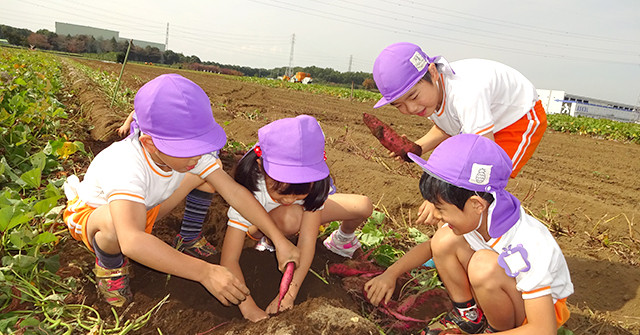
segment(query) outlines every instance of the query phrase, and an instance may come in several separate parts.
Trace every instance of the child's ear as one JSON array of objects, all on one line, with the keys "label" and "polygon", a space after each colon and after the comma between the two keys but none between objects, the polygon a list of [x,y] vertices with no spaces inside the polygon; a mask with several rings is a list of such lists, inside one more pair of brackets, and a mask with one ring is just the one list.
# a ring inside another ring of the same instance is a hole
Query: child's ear
[{"label": "child's ear", "polygon": [[154,152],[158,151],[154,144],[152,139],[151,136],[144,134],[139,135],[139,140],[142,145],[147,151],[151,153],[156,153]]},{"label": "child's ear", "polygon": [[479,213],[483,212],[488,208],[489,204],[486,200],[480,197],[480,196],[475,195],[468,199],[472,202],[471,203],[473,210]]},{"label": "child's ear", "polygon": [[428,67],[428,71],[432,80],[431,82],[435,85],[435,84],[438,79],[439,75],[436,64],[435,63],[431,63]]}]

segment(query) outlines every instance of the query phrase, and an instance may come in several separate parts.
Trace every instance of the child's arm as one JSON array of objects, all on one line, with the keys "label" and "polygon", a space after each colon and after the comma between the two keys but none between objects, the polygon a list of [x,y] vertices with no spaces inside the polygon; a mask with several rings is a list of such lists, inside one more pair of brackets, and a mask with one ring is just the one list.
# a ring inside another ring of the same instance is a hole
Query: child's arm
[{"label": "child's arm", "polygon": [[553,301],[551,295],[546,295],[541,297],[532,299],[525,299],[524,304],[527,323],[519,327],[503,332],[499,332],[500,334],[527,335],[555,335],[557,332],[557,325]]},{"label": "child's arm", "polygon": [[421,138],[415,142],[422,148],[422,153],[424,154],[432,150],[445,140],[450,137],[447,133],[435,124],[433,124],[432,128],[428,132],[428,133]]},{"label": "child's arm", "polygon": [[[228,269],[244,284],[246,283],[239,262],[244,244],[245,236],[245,232],[241,230],[228,226],[225,235],[224,242],[222,248],[220,264]],[[239,304],[238,306],[244,318],[254,322],[267,318],[268,318],[268,314],[263,309],[259,308],[251,296],[249,295],[246,300]]]},{"label": "child's arm", "polygon": [[135,112],[135,110],[128,115],[128,116],[123,123],[118,129],[117,131],[120,137],[121,136],[122,137],[123,136],[129,132],[130,126],[133,120],[133,116]]},{"label": "child's arm", "polygon": [[298,266],[300,259],[300,252],[279,230],[271,218],[262,206],[255,198],[252,193],[229,176],[224,170],[220,168],[209,174],[206,179],[227,202],[230,206],[234,208],[245,218],[260,229],[264,234],[270,238],[276,248],[276,253],[278,260],[280,270],[282,271],[287,263],[293,262]]},{"label": "child's arm", "polygon": [[126,256],[142,264],[159,271],[199,282],[222,303],[226,306],[230,303],[237,304],[245,299],[249,292],[248,288],[227,269],[184,254],[171,247],[166,243],[154,236],[145,232],[146,209],[143,204],[125,200],[114,200],[108,204],[110,214],[121,251]]},{"label": "child's arm", "polygon": [[394,293],[397,278],[404,273],[420,266],[432,257],[430,239],[414,247],[396,262],[392,265],[382,274],[372,279],[366,283],[364,287],[367,297],[372,304],[376,307],[383,300],[386,305]]},{"label": "child's arm", "polygon": [[[300,264],[295,268],[294,275],[287,293],[281,302],[280,311],[288,309],[293,306],[298,293],[301,286],[308,273],[314,257],[316,244],[318,236],[319,228],[321,221],[321,211],[310,212],[304,211],[302,218],[301,227],[299,232],[297,244],[301,252]],[[272,314],[277,313],[278,293],[275,298],[266,309],[267,313]]]}]

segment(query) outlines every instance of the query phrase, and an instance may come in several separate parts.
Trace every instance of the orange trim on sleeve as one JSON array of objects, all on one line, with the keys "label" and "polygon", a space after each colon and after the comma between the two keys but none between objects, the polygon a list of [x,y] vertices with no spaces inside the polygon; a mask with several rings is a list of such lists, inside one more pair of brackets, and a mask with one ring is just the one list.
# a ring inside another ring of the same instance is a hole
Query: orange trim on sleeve
[{"label": "orange trim on sleeve", "polygon": [[525,294],[531,294],[545,290],[549,290],[550,288],[550,286],[546,286],[546,287],[539,288],[531,291],[523,292]]},{"label": "orange trim on sleeve", "polygon": [[492,125],[489,126],[474,133],[477,135],[485,135],[483,134],[493,129],[494,127],[493,123]]},{"label": "orange trim on sleeve", "polygon": [[138,195],[127,193],[121,192],[117,192],[119,193],[114,193],[109,196],[109,198],[110,198],[117,195],[123,195],[132,197],[140,199],[144,201],[144,197]]},{"label": "orange trim on sleeve", "polygon": [[243,227],[248,229],[249,225],[244,224],[234,220],[229,220],[229,222],[230,222]]},{"label": "orange trim on sleeve", "polygon": [[203,174],[204,174],[209,170],[214,167],[219,166],[217,162],[204,169],[199,175],[201,178]]}]

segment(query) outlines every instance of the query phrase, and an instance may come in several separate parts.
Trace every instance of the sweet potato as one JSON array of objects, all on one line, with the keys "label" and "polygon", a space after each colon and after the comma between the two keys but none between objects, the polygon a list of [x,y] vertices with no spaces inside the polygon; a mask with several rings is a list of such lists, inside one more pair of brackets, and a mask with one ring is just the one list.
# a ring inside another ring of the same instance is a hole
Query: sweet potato
[{"label": "sweet potato", "polygon": [[380,120],[375,116],[367,113],[363,113],[363,121],[368,126],[372,133],[380,142],[385,148],[401,157],[406,161],[410,162],[411,161],[407,154],[407,153],[411,152],[419,156],[422,154],[422,149],[419,145],[396,133],[391,127]]},{"label": "sweet potato", "polygon": [[290,262],[286,264],[282,279],[280,284],[279,293],[278,303],[276,312],[278,312],[280,307],[281,302],[284,297],[288,291],[294,274],[295,266],[294,262]]}]

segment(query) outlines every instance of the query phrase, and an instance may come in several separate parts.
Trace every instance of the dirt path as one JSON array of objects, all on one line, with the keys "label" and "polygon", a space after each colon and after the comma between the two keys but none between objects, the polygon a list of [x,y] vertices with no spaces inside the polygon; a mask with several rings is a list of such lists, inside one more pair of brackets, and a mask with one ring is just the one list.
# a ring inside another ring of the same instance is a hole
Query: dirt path
[{"label": "dirt path", "polygon": [[[559,133],[549,131],[532,159],[508,188],[534,216],[546,222],[555,233],[568,261],[576,292],[568,299],[572,316],[566,327],[578,334],[637,334],[640,329],[640,270],[639,266],[640,231],[636,226],[640,218],[640,146]],[[372,103],[363,103],[289,90],[268,88],[212,74],[172,70],[151,66],[127,64],[123,84],[135,90],[147,81],[162,73],[178,72],[199,84],[211,98],[215,118],[226,130],[230,141],[249,143],[256,142],[258,128],[278,118],[309,114],[319,119],[327,138],[327,159],[339,191],[364,194],[386,209],[399,225],[397,230],[412,222],[421,199],[416,185],[421,172],[415,165],[392,161],[361,121],[362,112],[372,112]],[[170,303],[150,321],[149,334],[159,326],[164,333],[180,333],[191,334],[205,331],[232,318],[232,322],[212,331],[207,334],[273,332],[277,324],[286,325],[284,334],[306,331],[320,334],[312,327],[333,322],[348,313],[322,316],[319,322],[309,320],[308,315],[334,308],[359,313],[359,307],[345,295],[335,278],[331,278],[333,285],[325,285],[312,275],[308,275],[295,309],[264,322],[252,325],[242,321],[237,308],[223,308],[199,286],[174,277],[167,281],[166,277],[138,266],[133,283],[136,305],[129,310],[131,314],[144,312],[167,294],[171,293]],[[280,274],[267,264],[272,258],[250,250],[243,255],[243,266],[256,280],[252,291],[263,295],[260,299],[268,301],[275,293]],[[416,139],[429,129],[430,121],[402,115],[389,106],[375,111],[376,115],[410,138]],[[225,202],[217,197],[210,213],[210,223],[204,234],[219,246],[226,222]],[[178,230],[182,210],[178,209],[153,233],[169,242]],[[103,122],[91,135],[109,141],[117,139],[111,135],[119,121]],[[313,267],[320,274],[328,263],[341,261],[319,248]],[[120,65],[81,60],[86,65],[118,73]],[[96,300],[89,284],[85,295],[94,299],[87,302],[110,314],[108,308]],[[334,328],[351,324],[345,320],[323,330],[339,334],[350,328]],[[87,270],[92,262],[91,255],[81,250],[75,254],[86,262]],[[91,115],[109,115],[108,110],[101,110],[98,103]],[[433,232],[432,227],[417,227],[426,232]],[[72,254],[76,248],[69,244],[66,251]],[[366,329],[364,318],[360,317],[358,322]]]}]

